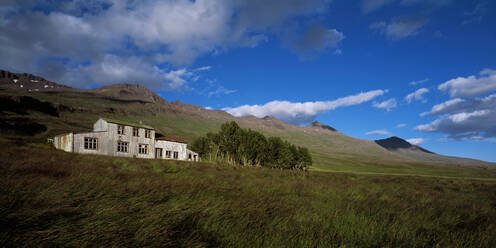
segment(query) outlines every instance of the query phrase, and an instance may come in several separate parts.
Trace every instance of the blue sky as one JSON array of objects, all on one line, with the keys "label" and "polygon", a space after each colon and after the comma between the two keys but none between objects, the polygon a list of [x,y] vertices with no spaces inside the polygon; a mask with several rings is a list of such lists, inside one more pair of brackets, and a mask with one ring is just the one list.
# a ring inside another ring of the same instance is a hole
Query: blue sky
[{"label": "blue sky", "polygon": [[260,117],[271,115],[293,124],[305,125],[314,120],[325,123],[350,136],[367,139],[377,139],[397,135],[437,153],[496,161],[496,110],[496,3],[488,0],[363,0],[359,1],[301,0],[232,0],[122,1],[118,0],[14,1],[9,0],[0,2],[0,68],[18,72],[34,73],[55,81],[76,87],[89,88],[112,83],[140,83],[152,89],[169,101],[175,100],[215,109],[223,109],[237,116],[252,114]]}]

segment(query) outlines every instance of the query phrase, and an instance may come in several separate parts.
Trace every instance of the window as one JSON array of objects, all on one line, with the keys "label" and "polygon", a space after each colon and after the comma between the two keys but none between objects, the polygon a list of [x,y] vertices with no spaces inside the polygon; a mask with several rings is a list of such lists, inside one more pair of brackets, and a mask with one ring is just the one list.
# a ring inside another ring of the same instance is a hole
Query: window
[{"label": "window", "polygon": [[138,137],[139,137],[139,128],[135,127],[133,127],[133,136]]},{"label": "window", "polygon": [[166,158],[171,158],[171,151],[166,151]]},{"label": "window", "polygon": [[124,135],[125,133],[125,126],[121,125],[118,125],[117,133],[120,135]]},{"label": "window", "polygon": [[141,154],[148,154],[148,145],[146,144],[139,144],[138,147],[138,153]]},{"label": "window", "polygon": [[117,152],[122,152],[127,153],[128,151],[128,142],[124,142],[118,141],[117,146]]},{"label": "window", "polygon": [[98,148],[98,140],[97,138],[85,137],[84,140],[84,149],[91,150],[97,150]]},{"label": "window", "polygon": [[174,151],[176,152],[173,152],[174,159],[178,159],[178,152]]},{"label": "window", "polygon": [[145,138],[150,138],[151,136],[151,130],[145,129]]}]

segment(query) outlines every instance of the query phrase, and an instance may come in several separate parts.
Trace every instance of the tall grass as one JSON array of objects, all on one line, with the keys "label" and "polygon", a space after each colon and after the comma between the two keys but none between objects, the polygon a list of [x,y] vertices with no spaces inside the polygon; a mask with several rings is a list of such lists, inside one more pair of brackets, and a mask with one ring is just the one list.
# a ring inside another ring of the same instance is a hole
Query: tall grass
[{"label": "tall grass", "polygon": [[71,154],[53,150],[47,147],[0,140],[2,162],[0,168],[0,246],[50,247],[54,246],[75,247],[87,246],[150,247],[496,247],[496,185],[490,182],[405,176],[372,176],[279,170],[275,169],[234,167],[201,163],[133,159]]}]

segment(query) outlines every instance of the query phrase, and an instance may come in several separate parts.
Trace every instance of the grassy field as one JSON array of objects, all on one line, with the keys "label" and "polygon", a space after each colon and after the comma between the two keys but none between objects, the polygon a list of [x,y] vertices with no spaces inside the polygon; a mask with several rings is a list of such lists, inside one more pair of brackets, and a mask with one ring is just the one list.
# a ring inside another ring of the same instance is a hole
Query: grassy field
[{"label": "grassy field", "polygon": [[[206,117],[193,112],[183,111],[174,107],[155,104],[147,104],[132,102],[124,102],[77,93],[54,93],[32,92],[28,94],[24,91],[0,90],[0,96],[21,96],[28,95],[34,98],[49,102],[57,106],[62,105],[71,110],[61,110],[59,118],[34,111],[29,111],[29,117],[42,124],[47,126],[47,131],[32,137],[24,137],[34,141],[41,142],[58,134],[69,132],[81,132],[90,131],[94,122],[100,117],[104,117],[132,122],[144,121],[142,123],[155,127],[160,133],[182,137],[190,141],[209,132],[217,132],[221,124],[232,119]],[[268,126],[258,126],[259,130],[267,136],[278,136],[297,145],[309,148],[314,162],[311,170],[318,171],[360,173],[365,174],[392,174],[474,178],[483,178],[487,179],[496,178],[496,169],[487,169],[462,167],[447,163],[430,163],[419,161],[414,161],[385,150],[371,142],[355,139],[344,135],[327,133],[311,132],[305,132],[300,129],[287,130]],[[253,123],[245,122],[241,119],[236,119],[241,126],[247,128],[258,128]]]},{"label": "grassy field", "polygon": [[378,176],[341,173],[308,172],[254,168],[245,168],[199,163],[193,164],[184,162],[132,159],[72,154],[54,150],[47,145],[0,139],[0,156],[2,160],[0,171],[0,246],[49,247],[113,246],[118,247],[379,247],[496,247],[496,184],[490,181],[427,177],[382,175]]}]

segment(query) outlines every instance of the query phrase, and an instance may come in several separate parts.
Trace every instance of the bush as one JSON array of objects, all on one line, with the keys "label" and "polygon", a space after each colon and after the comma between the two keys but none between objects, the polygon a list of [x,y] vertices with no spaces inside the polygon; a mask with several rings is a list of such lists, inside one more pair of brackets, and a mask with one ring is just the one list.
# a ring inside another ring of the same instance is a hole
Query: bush
[{"label": "bush", "polygon": [[312,164],[312,159],[307,148],[302,147],[298,147],[278,137],[273,137],[267,138],[259,132],[248,129],[240,128],[236,122],[232,121],[221,125],[221,130],[217,133],[208,133],[205,137],[200,137],[192,143],[191,149],[198,153],[202,159],[211,161],[224,162],[235,165],[252,166],[260,166],[276,168],[293,169],[305,169]]}]

